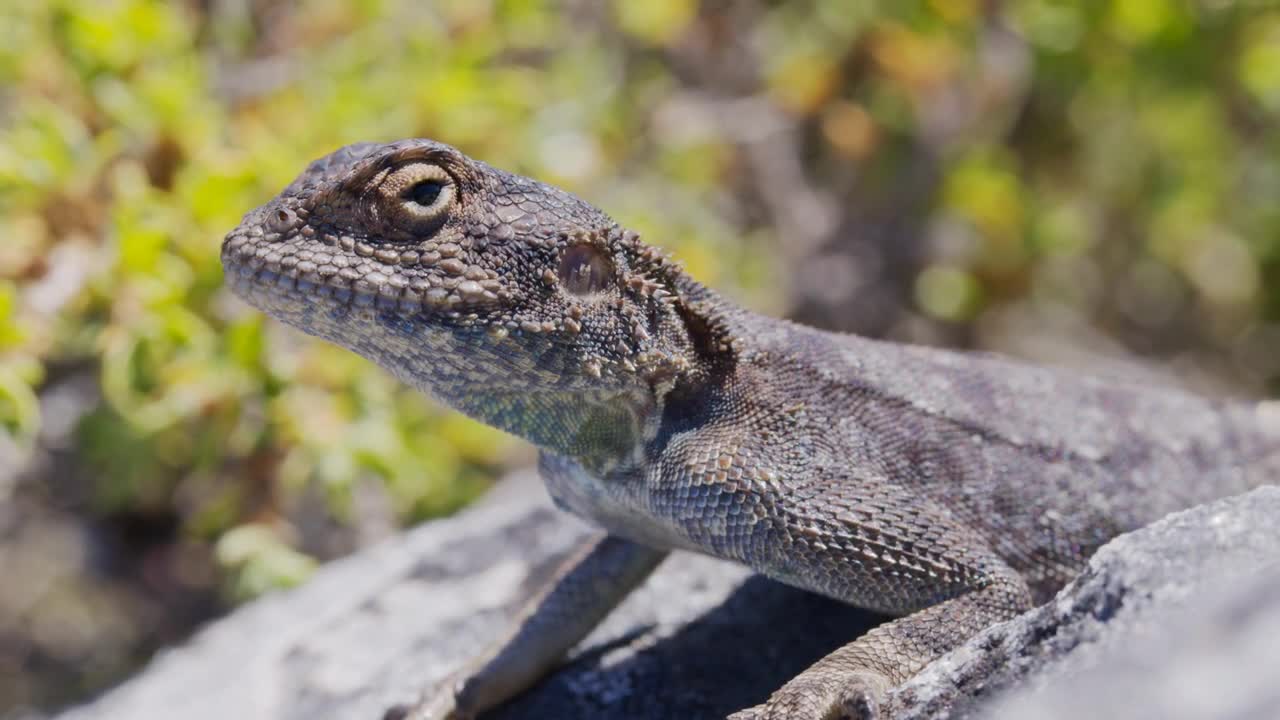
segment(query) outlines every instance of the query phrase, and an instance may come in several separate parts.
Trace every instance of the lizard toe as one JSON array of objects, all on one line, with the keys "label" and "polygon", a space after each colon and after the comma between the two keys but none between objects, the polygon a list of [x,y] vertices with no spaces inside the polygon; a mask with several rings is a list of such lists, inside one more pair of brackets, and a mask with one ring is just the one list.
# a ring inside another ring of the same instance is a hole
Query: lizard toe
[{"label": "lizard toe", "polygon": [[877,674],[859,672],[837,677],[806,678],[802,675],[775,692],[766,703],[734,713],[728,720],[879,720],[884,716],[881,710],[888,688],[887,679]]},{"label": "lizard toe", "polygon": [[856,686],[843,689],[839,698],[833,706],[834,715],[828,715],[835,720],[878,720],[882,717],[881,706],[882,698],[868,687],[860,686]]}]

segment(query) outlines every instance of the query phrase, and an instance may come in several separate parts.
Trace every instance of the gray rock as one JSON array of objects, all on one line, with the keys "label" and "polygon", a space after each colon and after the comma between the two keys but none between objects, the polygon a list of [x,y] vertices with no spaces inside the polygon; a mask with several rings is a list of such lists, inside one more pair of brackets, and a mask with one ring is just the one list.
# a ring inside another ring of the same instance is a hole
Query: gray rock
[{"label": "gray rock", "polygon": [[1280,719],[1280,487],[1269,487],[1179,513],[1108,543],[1091,560],[1086,571],[1048,604],[990,629],[928,667],[899,691],[903,718],[988,717],[1010,720],[1041,718],[1164,718],[1169,720]]},{"label": "gray rock", "polygon": [[[422,688],[440,680],[498,634],[504,622],[568,548],[588,531],[586,526],[551,508],[536,478],[526,477],[501,485],[485,502],[452,518],[431,523],[324,568],[305,586],[251,603],[199,633],[188,644],[157,657],[139,676],[89,705],[65,713],[62,720],[302,720],[379,720],[387,706],[412,700]],[[564,670],[497,714],[497,718],[719,718],[758,701],[816,659],[879,622],[879,617],[756,577],[744,569],[708,558],[683,553],[674,555],[586,641]]]},{"label": "gray rock", "polygon": [[[160,655],[138,677],[93,703],[62,715],[67,720],[327,719],[378,720],[386,706],[412,699],[420,688],[436,682],[495,636],[510,613],[587,528],[549,508],[533,477],[502,485],[486,502],[453,518],[434,522],[323,569],[307,586],[254,602],[204,630],[185,646]],[[953,703],[962,715],[987,715],[983,702],[998,690],[1029,682],[1039,690],[1005,700],[1000,717],[1057,717],[1041,707],[1086,707],[1069,702],[1097,701],[1073,717],[1108,717],[1097,710],[1109,690],[1101,684],[1126,677],[1124,699],[1167,687],[1152,674],[1186,661],[1183,673],[1214,652],[1231,689],[1245,688],[1245,662],[1256,663],[1254,678],[1280,665],[1280,654],[1252,635],[1280,614],[1280,574],[1272,573],[1244,585],[1222,580],[1255,572],[1280,549],[1280,490],[1267,490],[1184,513],[1110,544],[1098,555],[1089,572],[1053,603],[994,629],[929,668],[899,697],[911,717],[945,717]],[[819,657],[873,626],[880,618],[752,575],[738,567],[699,556],[675,554],[587,640],[562,671],[498,713],[498,718],[715,718],[756,702]],[[1137,636],[1173,644],[1126,661]],[[1131,674],[1092,679],[1090,669],[1124,662]],[[1098,682],[1096,690],[1065,695],[1056,682]],[[1201,594],[1219,596],[1211,606],[1198,604]],[[1265,683],[1248,697],[1264,698]]]}]

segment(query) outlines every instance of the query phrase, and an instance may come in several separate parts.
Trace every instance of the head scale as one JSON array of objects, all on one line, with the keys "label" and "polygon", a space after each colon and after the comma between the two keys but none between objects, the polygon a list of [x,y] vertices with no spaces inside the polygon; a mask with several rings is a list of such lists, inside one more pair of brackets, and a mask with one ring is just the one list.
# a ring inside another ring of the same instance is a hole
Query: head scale
[{"label": "head scale", "polygon": [[313,163],[274,200],[251,212],[225,239],[221,255],[233,289],[256,307],[298,328],[354,350],[463,411],[548,446],[581,441],[586,418],[569,419],[554,431],[525,427],[550,413],[581,414],[651,402],[703,367],[700,349],[718,344],[705,336],[706,323],[693,317],[694,296],[706,293],[660,253],[586,203],[559,189],[474,161],[451,147],[426,139],[393,143],[348,145]]}]

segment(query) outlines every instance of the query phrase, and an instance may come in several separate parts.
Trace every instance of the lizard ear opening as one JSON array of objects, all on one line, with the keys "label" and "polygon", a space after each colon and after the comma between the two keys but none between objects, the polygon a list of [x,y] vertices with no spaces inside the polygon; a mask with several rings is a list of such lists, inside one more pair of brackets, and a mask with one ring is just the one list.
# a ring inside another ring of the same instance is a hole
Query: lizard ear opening
[{"label": "lizard ear opening", "polygon": [[575,295],[590,295],[604,290],[612,281],[614,270],[612,260],[597,247],[590,245],[575,245],[566,249],[559,265],[558,276],[562,287],[568,292]]}]

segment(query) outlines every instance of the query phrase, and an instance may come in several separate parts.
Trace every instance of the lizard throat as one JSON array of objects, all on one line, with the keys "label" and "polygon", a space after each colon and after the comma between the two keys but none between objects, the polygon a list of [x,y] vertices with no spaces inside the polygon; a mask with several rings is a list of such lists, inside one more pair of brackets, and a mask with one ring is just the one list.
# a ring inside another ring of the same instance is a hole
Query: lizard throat
[{"label": "lizard throat", "polygon": [[347,348],[377,364],[402,381],[477,420],[527,440],[545,450],[573,458],[592,471],[603,473],[639,462],[637,455],[656,432],[661,392],[643,386],[613,387],[575,371],[580,361],[576,354],[545,337],[491,333],[482,323],[468,323],[464,315],[407,310],[389,299],[307,283],[284,273],[226,262],[228,282],[233,292],[254,307],[303,332]]}]

